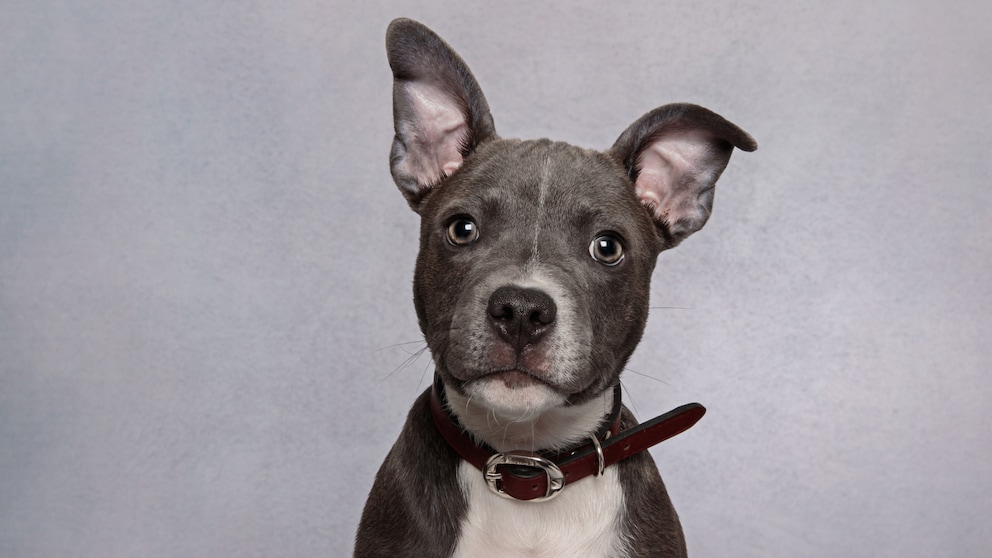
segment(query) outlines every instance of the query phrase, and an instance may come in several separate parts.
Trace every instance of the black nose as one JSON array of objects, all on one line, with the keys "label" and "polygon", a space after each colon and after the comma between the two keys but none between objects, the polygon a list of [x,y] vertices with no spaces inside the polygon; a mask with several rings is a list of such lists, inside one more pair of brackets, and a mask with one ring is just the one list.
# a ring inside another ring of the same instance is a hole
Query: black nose
[{"label": "black nose", "polygon": [[490,297],[487,309],[489,320],[499,336],[510,343],[519,350],[524,346],[535,343],[555,327],[556,307],[550,296],[540,290],[510,286],[505,286],[497,289]]}]

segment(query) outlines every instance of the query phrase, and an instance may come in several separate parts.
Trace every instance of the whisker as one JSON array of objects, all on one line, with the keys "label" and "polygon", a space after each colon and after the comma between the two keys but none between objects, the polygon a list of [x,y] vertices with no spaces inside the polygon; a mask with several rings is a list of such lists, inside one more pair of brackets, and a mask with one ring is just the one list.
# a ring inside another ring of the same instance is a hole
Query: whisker
[{"label": "whisker", "polygon": [[393,347],[407,346],[408,345],[423,343],[424,346],[419,350],[412,352],[408,352],[409,356],[405,359],[387,375],[379,380],[376,385],[380,385],[391,378],[399,372],[410,366],[420,358],[428,349],[425,341],[419,341],[415,342],[400,343],[392,346]]},{"label": "whisker", "polygon": [[622,391],[626,394],[625,399],[629,402],[628,407],[634,413],[635,417],[639,415],[639,411],[638,406],[631,394],[631,391],[627,387],[625,383],[621,379],[621,383]]},{"label": "whisker", "polygon": [[652,380],[666,385],[670,387],[673,385],[669,382],[661,379],[638,371],[628,367],[624,369],[624,370],[645,378],[651,379]]},{"label": "whisker", "polygon": [[376,350],[380,351],[388,349],[407,347],[406,346],[423,344],[427,343],[423,340],[417,340],[415,341],[402,342],[390,345],[380,347]]},{"label": "whisker", "polygon": [[[428,361],[424,367],[418,386],[423,385],[427,374],[430,369],[433,362],[432,360],[428,360]],[[425,349],[426,351],[426,346]]]}]

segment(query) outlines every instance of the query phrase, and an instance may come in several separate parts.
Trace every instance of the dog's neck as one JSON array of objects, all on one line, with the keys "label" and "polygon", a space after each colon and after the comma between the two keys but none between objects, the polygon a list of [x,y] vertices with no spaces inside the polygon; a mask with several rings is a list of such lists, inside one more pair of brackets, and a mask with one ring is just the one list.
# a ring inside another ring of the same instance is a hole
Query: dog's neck
[{"label": "dog's neck", "polygon": [[557,407],[533,417],[519,417],[502,415],[473,401],[450,387],[444,386],[445,393],[450,411],[472,437],[499,452],[522,450],[534,452],[543,451],[558,451],[582,442],[593,435],[610,414],[614,401],[614,391],[610,389],[580,405]]}]

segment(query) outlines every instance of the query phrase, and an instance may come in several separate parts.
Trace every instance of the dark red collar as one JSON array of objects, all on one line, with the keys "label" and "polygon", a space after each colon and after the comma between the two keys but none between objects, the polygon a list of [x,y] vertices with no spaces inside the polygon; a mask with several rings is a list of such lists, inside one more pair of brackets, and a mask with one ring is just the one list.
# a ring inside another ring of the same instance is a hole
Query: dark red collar
[{"label": "dark red collar", "polygon": [[431,396],[431,410],[437,428],[448,443],[461,457],[482,471],[491,490],[504,497],[520,500],[541,501],[553,498],[566,486],[588,476],[601,474],[606,467],[647,449],[692,427],[705,414],[705,408],[697,403],[686,404],[644,423],[622,431],[620,423],[621,395],[619,384],[614,389],[614,405],[602,428],[586,443],[559,453],[536,453],[523,451],[497,452],[486,445],[477,445],[449,411],[441,381],[436,377]]}]

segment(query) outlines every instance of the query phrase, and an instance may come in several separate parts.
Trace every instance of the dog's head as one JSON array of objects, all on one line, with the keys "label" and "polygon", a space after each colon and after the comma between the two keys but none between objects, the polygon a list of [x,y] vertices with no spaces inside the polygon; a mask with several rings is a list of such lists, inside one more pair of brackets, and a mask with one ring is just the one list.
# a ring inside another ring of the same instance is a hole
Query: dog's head
[{"label": "dog's head", "polygon": [[588,401],[618,381],[619,374],[640,339],[648,313],[649,283],[657,256],[703,226],[710,214],[716,181],[727,164],[734,147],[751,152],[757,145],[744,131],[705,108],[685,104],[665,105],[646,114],[625,130],[610,150],[598,152],[546,140],[527,141],[499,139],[484,95],[466,64],[442,39],[418,22],[404,19],[393,21],[387,33],[387,51],[394,78],[393,103],[395,134],[390,160],[392,176],[410,205],[422,218],[414,291],[418,320],[445,385],[493,410],[508,414],[529,414]]}]

